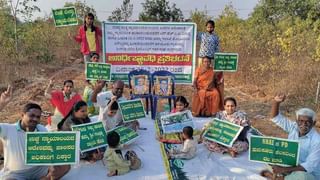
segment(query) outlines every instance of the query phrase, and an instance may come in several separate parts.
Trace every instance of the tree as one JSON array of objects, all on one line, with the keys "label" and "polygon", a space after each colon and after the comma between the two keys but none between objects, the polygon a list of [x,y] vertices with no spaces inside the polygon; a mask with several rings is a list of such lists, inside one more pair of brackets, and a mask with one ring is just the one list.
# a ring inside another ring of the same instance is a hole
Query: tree
[{"label": "tree", "polygon": [[117,8],[113,11],[111,16],[108,17],[108,20],[112,22],[119,22],[123,21],[125,22],[129,21],[130,16],[131,17],[133,9],[133,4],[130,4],[130,0],[124,0],[122,6],[121,4],[121,8]]},{"label": "tree", "polygon": [[1,23],[0,30],[0,55],[1,53],[0,61],[2,62],[11,58],[7,56],[15,54],[15,42],[11,39],[14,39],[14,33],[13,28],[14,30],[14,25],[12,22],[13,16],[11,15],[11,11],[9,6],[5,0],[0,0],[0,25]]},{"label": "tree", "polygon": [[91,13],[96,14],[96,13],[95,9],[91,6],[91,7],[88,6],[83,2],[77,0],[77,1],[73,3],[71,2],[66,2],[64,6],[65,7],[75,7],[78,18],[83,21],[86,14]]},{"label": "tree", "polygon": [[172,3],[174,4],[170,7],[169,2],[165,0],[146,0],[146,2],[142,4],[144,11],[139,14],[139,20],[141,21],[145,21],[149,22],[153,21],[157,22],[176,22],[183,21],[184,18],[182,12],[179,8],[176,7],[176,4]]},{"label": "tree", "polygon": [[212,19],[213,18],[209,16],[206,10],[202,11],[198,11],[196,8],[196,10],[191,12],[191,18],[192,22],[196,23],[197,25],[197,30],[201,32],[205,32],[206,30],[206,29],[205,25],[208,20]]},{"label": "tree", "polygon": [[35,5],[31,5],[31,3],[36,2],[38,1],[36,0],[16,0],[16,2],[13,2],[13,0],[9,0],[8,2],[14,21],[15,42],[15,48],[17,53],[18,51],[18,38],[17,27],[18,19],[17,17],[19,14],[23,16],[21,17],[24,17],[24,20],[27,21],[31,19],[32,15],[33,12],[38,11],[40,12],[40,8]]},{"label": "tree", "polygon": [[270,23],[274,25],[278,22],[283,19],[290,18],[293,20],[295,18],[301,18],[302,20],[311,19],[316,20],[320,18],[320,5],[319,0],[307,0],[309,1],[301,0],[262,0],[255,8],[253,14],[252,12],[252,17],[257,19],[260,23]]}]

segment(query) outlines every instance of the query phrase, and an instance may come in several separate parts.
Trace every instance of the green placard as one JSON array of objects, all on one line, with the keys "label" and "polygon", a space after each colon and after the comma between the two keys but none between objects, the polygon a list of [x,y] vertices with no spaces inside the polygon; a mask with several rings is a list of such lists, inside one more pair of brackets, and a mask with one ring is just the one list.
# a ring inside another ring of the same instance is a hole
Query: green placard
[{"label": "green placard", "polygon": [[146,117],[144,109],[144,106],[140,98],[136,100],[125,101],[119,102],[120,109],[123,117],[123,120],[126,124],[126,122],[130,122],[136,120],[140,118],[142,118]]},{"label": "green placard", "polygon": [[26,149],[25,153],[26,165],[58,165],[73,164],[77,164],[79,160],[79,132],[28,132],[26,135]]},{"label": "green placard", "polygon": [[210,124],[204,135],[205,138],[209,140],[213,141],[228,147],[231,147],[233,143],[242,131],[243,127],[233,123],[215,118]]},{"label": "green placard", "polygon": [[111,77],[111,64],[102,63],[98,63],[88,62],[86,64],[86,79],[91,80],[105,80],[109,81]]},{"label": "green placard", "polygon": [[69,26],[74,25],[78,25],[78,20],[75,7],[66,7],[68,8],[56,9],[55,10],[53,9],[52,11],[55,24],[56,27]]},{"label": "green placard", "polygon": [[107,145],[107,135],[104,127],[102,122],[100,121],[101,122],[96,122],[78,125],[72,126],[72,130],[75,131],[79,131],[80,133],[80,148],[81,152],[84,152],[99,148],[100,147],[108,146]]},{"label": "green placard", "polygon": [[138,133],[133,130],[130,128],[123,126],[118,126],[120,127],[116,127],[116,128],[109,131],[108,132],[108,133],[113,131],[117,132],[120,136],[120,144],[129,144],[139,137]]},{"label": "green placard", "polygon": [[214,70],[217,71],[226,71],[233,72],[237,71],[238,61],[238,53],[215,53],[214,64]]},{"label": "green placard", "polygon": [[285,139],[269,137],[255,136],[251,136],[250,138],[249,153],[249,158],[251,161],[264,162],[270,164],[289,166],[296,166],[298,165],[299,155],[299,142]]}]

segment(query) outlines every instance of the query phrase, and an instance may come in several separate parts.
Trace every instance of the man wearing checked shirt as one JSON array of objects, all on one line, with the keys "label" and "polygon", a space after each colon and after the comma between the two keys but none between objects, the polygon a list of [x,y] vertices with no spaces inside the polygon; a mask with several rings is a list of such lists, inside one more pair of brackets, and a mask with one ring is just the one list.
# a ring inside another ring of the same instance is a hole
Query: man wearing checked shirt
[{"label": "man wearing checked shirt", "polygon": [[265,170],[261,172],[261,175],[271,179],[288,180],[320,180],[320,134],[315,130],[314,126],[316,122],[316,113],[312,110],[308,108],[304,108],[300,109],[296,112],[296,121],[292,121],[287,118],[280,113],[279,112],[279,108],[280,104],[285,100],[286,96],[284,95],[276,95],[273,102],[272,106],[271,115],[272,121],[288,133],[288,139],[293,140],[299,141],[300,147],[299,161],[298,166],[292,167],[288,167],[272,166],[272,172]]}]

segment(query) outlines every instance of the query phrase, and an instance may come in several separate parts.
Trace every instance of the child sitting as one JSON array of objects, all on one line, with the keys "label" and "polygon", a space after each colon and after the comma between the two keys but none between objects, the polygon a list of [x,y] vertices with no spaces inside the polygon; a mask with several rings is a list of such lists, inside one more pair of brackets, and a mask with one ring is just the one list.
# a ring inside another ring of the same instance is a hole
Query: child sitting
[{"label": "child sitting", "polygon": [[100,57],[99,54],[95,53],[91,53],[91,56],[90,61],[93,62],[98,63],[100,61],[99,58]]},{"label": "child sitting", "polygon": [[[179,144],[183,141],[182,140],[179,133],[169,133],[171,134],[167,134],[159,135],[155,138],[161,142],[177,144]],[[189,103],[188,103],[187,99],[183,96],[177,96],[175,100],[175,108],[170,112],[173,113],[182,112],[188,110]]]},{"label": "child sitting", "polygon": [[126,159],[124,159],[121,151],[119,148],[120,137],[118,133],[114,131],[113,131],[109,133],[108,132],[107,138],[108,148],[106,152],[104,154],[104,160],[106,160],[108,169],[109,171],[108,176],[113,176],[122,175],[127,173],[131,170],[130,169],[134,170],[140,168],[141,164],[141,162],[134,151],[129,151],[125,154]]},{"label": "child sitting", "polygon": [[102,118],[102,121],[105,126],[105,128],[107,131],[113,129],[118,126],[122,124],[122,118],[120,112],[118,112],[119,108],[119,107],[118,103],[117,103],[115,98],[111,98],[111,99],[104,110]]},{"label": "child sitting", "polygon": [[106,131],[108,131],[117,127],[123,125],[136,131],[137,131],[139,127],[139,123],[138,121],[134,121],[127,123],[123,123],[122,116],[119,110],[119,106],[117,102],[117,97],[115,96],[114,95],[108,103],[103,112],[102,118],[101,120],[104,124]]},{"label": "child sitting", "polygon": [[183,96],[177,96],[175,100],[175,107],[171,112],[171,113],[182,112],[188,110],[189,103],[188,103],[187,99]]},{"label": "child sitting", "polygon": [[171,149],[169,152],[168,157],[171,158],[187,159],[191,159],[194,157],[195,157],[197,149],[197,143],[193,138],[193,128],[189,126],[187,126],[183,128],[182,138],[183,140],[183,148],[181,149]]}]

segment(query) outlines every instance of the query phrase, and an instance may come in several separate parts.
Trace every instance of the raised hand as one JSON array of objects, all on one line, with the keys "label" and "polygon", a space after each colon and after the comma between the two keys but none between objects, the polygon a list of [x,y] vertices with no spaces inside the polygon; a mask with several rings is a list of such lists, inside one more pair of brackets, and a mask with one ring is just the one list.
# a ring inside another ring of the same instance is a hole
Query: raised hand
[{"label": "raised hand", "polygon": [[1,92],[0,99],[0,111],[11,101],[13,92],[13,88],[9,85],[6,91],[2,93]]},{"label": "raised hand", "polygon": [[95,85],[95,90],[99,92],[102,91],[102,90],[106,83],[106,81],[102,80],[98,80]]},{"label": "raised hand", "polygon": [[111,99],[112,103],[113,102],[117,101],[117,96],[112,96]]},{"label": "raised hand", "polygon": [[50,79],[49,84],[50,86],[54,86],[52,85],[54,84],[52,79]]},{"label": "raised hand", "polygon": [[1,94],[0,99],[0,104],[7,104],[12,99],[13,89],[10,85],[9,85],[6,91]]},{"label": "raised hand", "polygon": [[278,103],[279,103],[283,102],[286,98],[286,95],[284,94],[278,94],[274,97],[274,101]]}]

